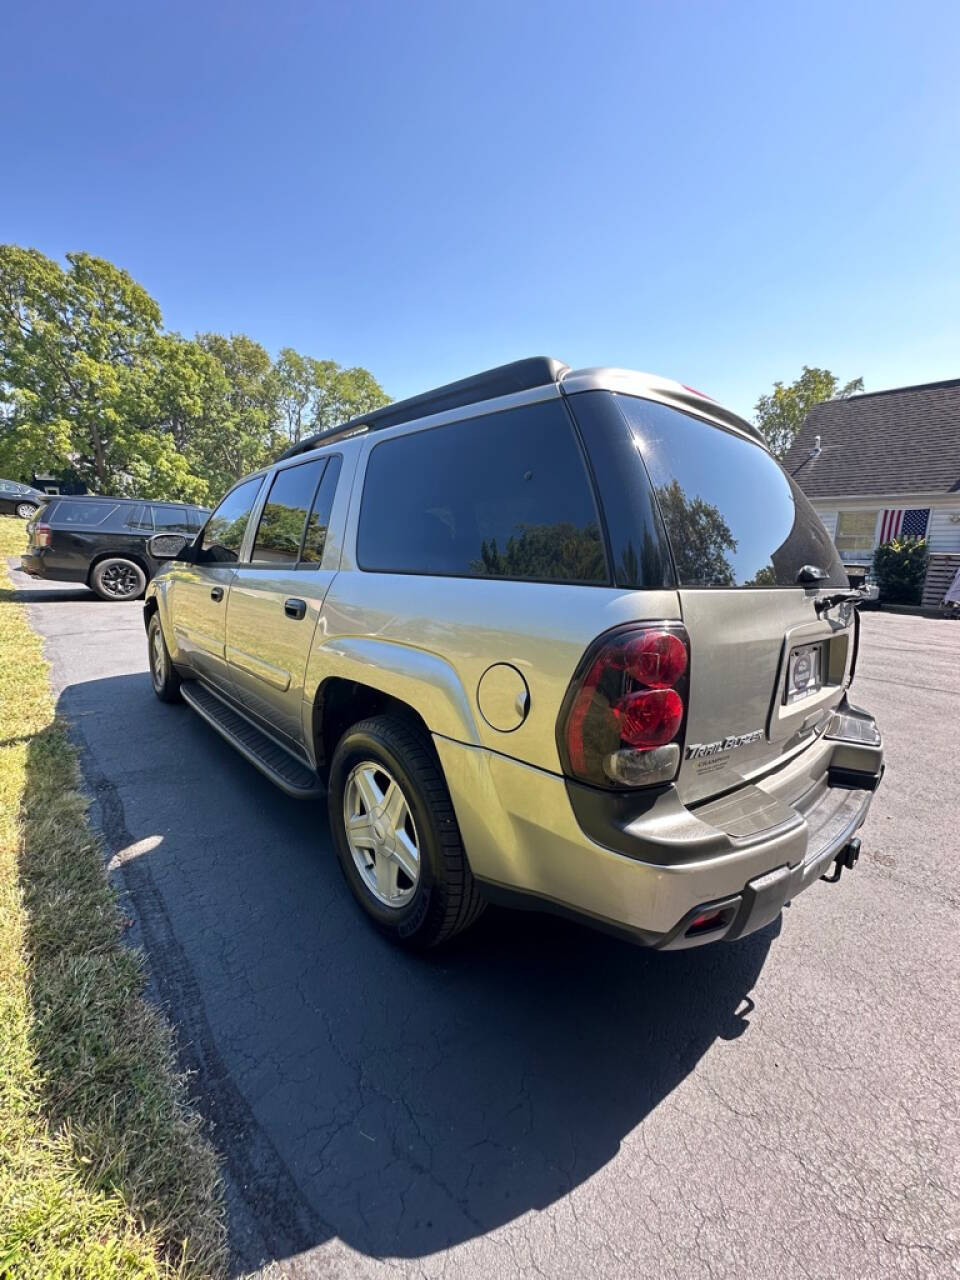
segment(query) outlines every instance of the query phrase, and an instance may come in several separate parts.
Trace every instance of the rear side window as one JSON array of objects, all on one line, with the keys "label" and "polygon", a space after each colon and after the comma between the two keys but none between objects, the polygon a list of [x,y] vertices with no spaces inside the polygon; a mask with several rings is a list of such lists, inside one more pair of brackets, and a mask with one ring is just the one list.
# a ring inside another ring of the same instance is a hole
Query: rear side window
[{"label": "rear side window", "polygon": [[261,516],[252,557],[254,563],[295,565],[300,557],[300,549],[308,515],[327,460],[323,458],[278,471],[275,475]]},{"label": "rear side window", "polygon": [[556,400],[417,432],[380,443],[372,449],[367,466],[358,530],[358,564],[369,571],[597,584],[609,582],[596,506],[581,451],[565,408]]},{"label": "rear side window", "polygon": [[188,534],[196,530],[196,521],[191,519],[192,513],[185,508],[181,507],[153,504],[152,509],[154,527],[157,532],[176,532]]},{"label": "rear side window", "polygon": [[629,396],[616,395],[636,447],[646,464],[670,543],[680,586],[698,587],[796,587],[798,570],[812,564],[826,571],[825,585],[846,586],[847,579],[833,544],[803,493],[764,448],[738,435],[661,404]]},{"label": "rear side window", "polygon": [[143,531],[153,531],[153,523],[150,508],[147,504],[140,504],[130,508],[124,522],[127,527]]},{"label": "rear side window", "polygon": [[316,494],[306,530],[301,558],[304,563],[319,564],[323,558],[332,507],[341,468],[341,456],[334,455],[329,458]]},{"label": "rear side window", "polygon": [[59,501],[50,516],[56,524],[98,526],[106,522],[117,510],[116,505],[77,500]]},{"label": "rear side window", "polygon": [[255,476],[234,488],[223,500],[210,517],[202,534],[199,557],[199,562],[228,563],[237,561],[252,508],[262,485],[262,476]]}]

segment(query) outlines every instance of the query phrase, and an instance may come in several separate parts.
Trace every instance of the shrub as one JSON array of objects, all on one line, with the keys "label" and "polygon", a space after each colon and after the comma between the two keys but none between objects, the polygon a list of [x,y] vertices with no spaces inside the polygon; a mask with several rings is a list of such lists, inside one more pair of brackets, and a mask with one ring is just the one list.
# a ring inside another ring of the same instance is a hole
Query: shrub
[{"label": "shrub", "polygon": [[928,555],[926,539],[912,538],[895,538],[877,548],[874,554],[873,567],[879,583],[881,599],[892,603],[919,604],[927,567]]}]

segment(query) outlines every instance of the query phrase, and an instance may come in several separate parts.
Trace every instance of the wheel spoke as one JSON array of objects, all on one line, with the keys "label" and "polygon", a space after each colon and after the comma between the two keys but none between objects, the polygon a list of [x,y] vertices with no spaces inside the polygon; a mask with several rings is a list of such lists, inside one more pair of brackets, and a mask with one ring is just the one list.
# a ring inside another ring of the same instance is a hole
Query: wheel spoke
[{"label": "wheel spoke", "polygon": [[397,864],[412,884],[416,884],[419,876],[419,854],[417,848],[407,834],[402,828],[397,834],[394,858]]},{"label": "wheel spoke", "polygon": [[402,790],[395,781],[391,781],[383,800],[382,809],[383,816],[390,829],[396,834],[403,829],[407,814],[407,804]]},{"label": "wheel spoke", "polygon": [[372,816],[382,803],[383,795],[378,786],[372,768],[364,768],[356,773],[354,777],[354,783],[367,813]]},{"label": "wheel spoke", "polygon": [[375,855],[376,888],[383,897],[391,899],[397,895],[397,864],[391,856],[377,851]]}]

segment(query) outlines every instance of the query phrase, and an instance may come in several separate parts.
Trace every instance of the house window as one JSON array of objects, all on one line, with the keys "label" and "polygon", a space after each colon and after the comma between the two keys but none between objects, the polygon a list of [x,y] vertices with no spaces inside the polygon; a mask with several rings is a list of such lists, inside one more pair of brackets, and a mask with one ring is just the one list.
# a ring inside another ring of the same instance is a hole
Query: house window
[{"label": "house window", "polygon": [[878,515],[878,510],[842,511],[838,514],[835,536],[835,543],[838,550],[842,555],[861,554],[871,554],[876,546],[876,530]]}]

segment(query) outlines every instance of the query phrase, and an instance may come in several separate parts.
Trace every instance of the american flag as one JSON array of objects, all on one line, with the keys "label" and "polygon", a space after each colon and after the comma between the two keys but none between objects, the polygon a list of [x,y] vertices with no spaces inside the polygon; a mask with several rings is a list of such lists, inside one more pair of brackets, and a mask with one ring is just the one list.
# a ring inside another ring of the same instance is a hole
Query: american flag
[{"label": "american flag", "polygon": [[929,515],[929,509],[886,509],[882,514],[879,543],[884,544],[896,537],[912,537],[923,538],[926,534]]}]

